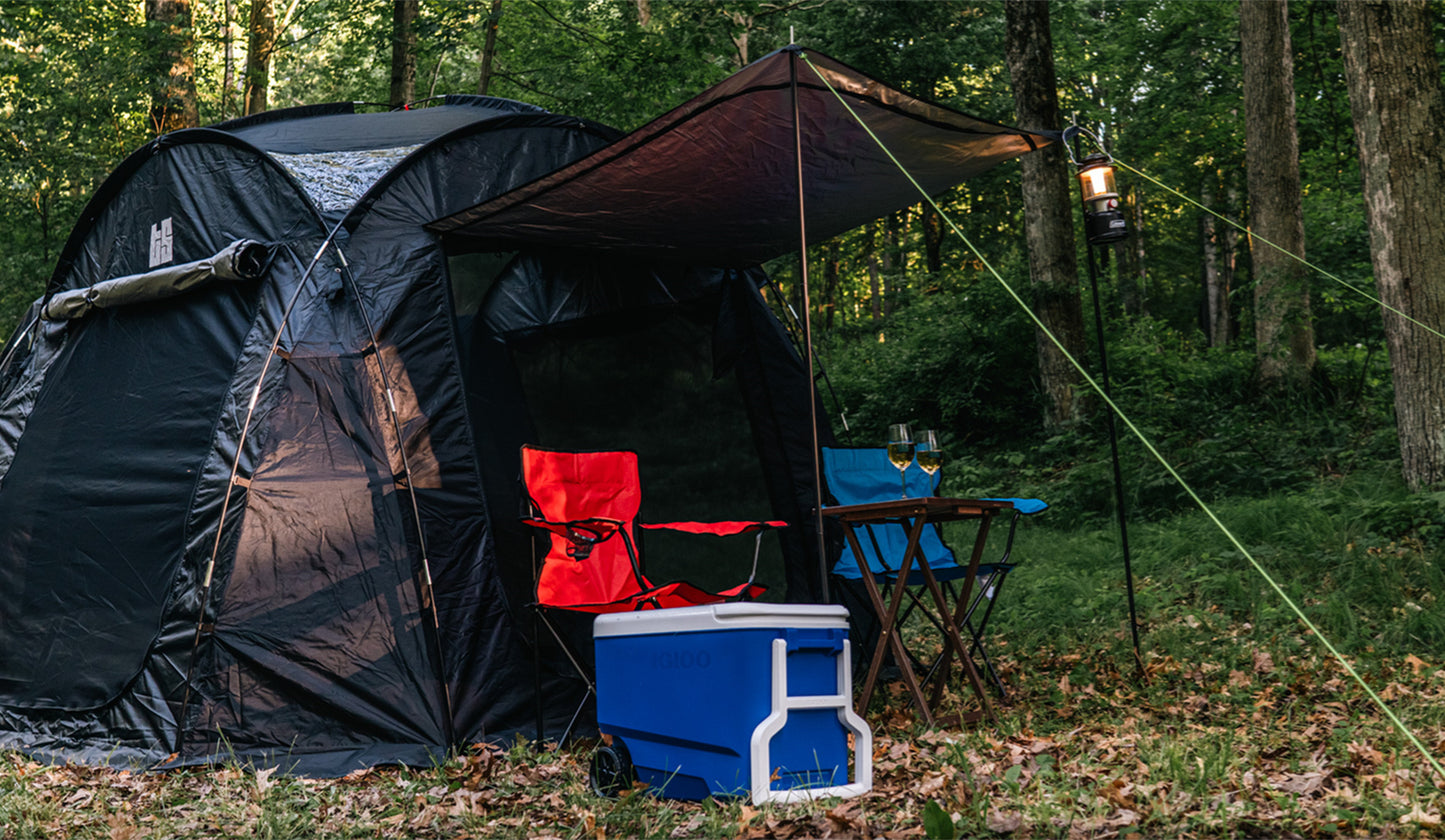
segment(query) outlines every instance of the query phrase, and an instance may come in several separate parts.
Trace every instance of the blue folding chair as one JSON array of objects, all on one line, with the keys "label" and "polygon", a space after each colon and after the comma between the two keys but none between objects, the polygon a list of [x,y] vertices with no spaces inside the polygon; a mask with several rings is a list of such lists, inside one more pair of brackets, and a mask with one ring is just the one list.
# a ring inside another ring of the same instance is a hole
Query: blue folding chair
[{"label": "blue folding chair", "polygon": [[[957,604],[957,592],[952,584],[966,576],[966,567],[959,564],[952,549],[944,542],[937,526],[925,527],[919,539],[918,549],[933,575],[955,601],[953,620],[956,627],[971,638],[970,655],[978,657],[1000,697],[1006,697],[1005,689],[981,641],[1007,575],[1017,565],[1010,560],[1018,521],[1024,516],[1039,513],[1049,506],[1039,499],[994,498],[1014,504],[1003,555],[980,564],[969,604]],[[861,504],[898,498],[902,490],[898,469],[889,461],[885,448],[822,447],[824,480],[835,505]],[[908,534],[901,524],[861,525],[858,543],[864,556],[862,565],[849,544],[845,544],[832,574],[846,581],[860,581],[864,565],[877,582],[885,585],[897,582],[897,561],[907,548]],[[942,477],[912,465],[903,475],[908,497],[936,496]],[[925,683],[948,661],[946,654],[927,665]],[[909,572],[909,587],[923,586],[923,574],[915,568]],[[922,610],[923,614],[936,621],[930,610]]]}]

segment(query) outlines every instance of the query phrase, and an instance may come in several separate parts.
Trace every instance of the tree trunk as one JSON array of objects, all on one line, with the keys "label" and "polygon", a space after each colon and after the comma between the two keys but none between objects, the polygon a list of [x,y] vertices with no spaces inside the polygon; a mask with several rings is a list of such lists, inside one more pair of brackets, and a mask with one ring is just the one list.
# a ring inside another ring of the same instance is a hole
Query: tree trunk
[{"label": "tree trunk", "polygon": [[[1437,329],[1445,324],[1445,212],[1445,98],[1434,37],[1432,5],[1424,0],[1373,2],[1342,0],[1338,5],[1345,68],[1358,146],[1363,190],[1370,227],[1373,270],[1381,298],[1385,304]],[[1386,309],[1383,317],[1394,382],[1396,416],[1404,477],[1409,487],[1418,490],[1445,482],[1445,340]]]},{"label": "tree trunk", "polygon": [[[1043,324],[1077,360],[1084,357],[1085,337],[1080,299],[1072,213],[1074,203],[1064,147],[1056,143],[1021,159],[1026,238],[1035,310]],[[1031,0],[1009,0],[1005,4],[1006,26],[1006,53],[1013,90],[1018,124],[1033,129],[1055,129],[1060,124],[1051,39],[1048,3]],[[1079,397],[1080,374],[1042,330],[1035,331],[1040,381],[1045,398],[1045,422],[1055,428],[1079,420],[1086,402]]]},{"label": "tree trunk", "polygon": [[194,51],[195,47],[190,0],[146,0],[145,12],[155,51],[155,69],[152,76],[150,117],[153,129],[158,134],[200,125],[194,75],[195,69]]},{"label": "tree trunk", "polygon": [[1240,234],[1237,225],[1242,214],[1241,199],[1237,173],[1231,173],[1228,179],[1226,198],[1226,216],[1236,224],[1224,226],[1222,240],[1223,244],[1224,260],[1221,267],[1223,286],[1226,292],[1223,305],[1228,318],[1224,341],[1231,344],[1238,338],[1240,324],[1234,314],[1236,310],[1230,297],[1235,285],[1240,248]]},{"label": "tree trunk", "polygon": [[416,54],[417,38],[415,23],[418,12],[418,0],[394,0],[393,7],[392,56],[389,104],[392,109],[402,108],[415,99]]},{"label": "tree trunk", "polygon": [[867,224],[868,238],[867,255],[870,295],[870,314],[872,322],[876,325],[881,319],[883,315],[882,306],[882,287],[880,273],[880,263],[877,244],[878,236],[878,223],[874,221]]},{"label": "tree trunk", "polygon": [[[1204,303],[1201,327],[1211,347],[1223,347],[1228,344],[1230,331],[1228,299],[1229,291],[1229,273],[1226,268],[1229,257],[1220,225],[1213,214],[1205,213],[1201,215],[1201,235],[1203,254],[1203,269]],[[1212,207],[1216,204],[1215,184],[1212,179],[1207,179],[1201,194],[1201,203],[1206,207]]]},{"label": "tree trunk", "polygon": [[737,31],[730,36],[735,48],[734,63],[734,70],[741,69],[749,63],[749,35],[754,23],[754,16],[741,12],[727,12]]},{"label": "tree trunk", "polygon": [[921,218],[925,252],[925,265],[929,274],[936,274],[942,270],[942,258],[941,254],[943,238],[942,221],[937,211],[930,205],[924,204]]},{"label": "tree trunk", "polygon": [[884,248],[881,262],[883,289],[883,313],[885,317],[893,312],[900,294],[903,257],[902,252],[901,233],[905,226],[903,216],[905,211],[898,211],[886,217],[884,229],[885,233]]},{"label": "tree trunk", "polygon": [[1121,198],[1121,208],[1127,217],[1131,234],[1129,238],[1114,243],[1113,248],[1119,292],[1118,296],[1121,310],[1127,316],[1147,316],[1148,312],[1146,251],[1145,244],[1145,228],[1139,192],[1133,184],[1124,188]]},{"label": "tree trunk", "polygon": [[652,16],[650,5],[650,0],[635,0],[635,4],[639,27],[646,29],[649,26]]},{"label": "tree trunk", "polygon": [[836,239],[829,241],[824,248],[823,279],[824,277],[822,304],[824,312],[824,330],[828,331],[834,328],[837,292],[840,284],[840,250]]},{"label": "tree trunk", "polygon": [[1246,124],[1246,149],[1251,238],[1255,285],[1254,293],[1256,353],[1261,383],[1267,387],[1305,384],[1315,363],[1308,277],[1304,264],[1257,238],[1262,238],[1297,256],[1304,257],[1304,236],[1294,98],[1292,51],[1286,0],[1245,0],[1241,4],[1241,46]]},{"label": "tree trunk", "polygon": [[248,36],[245,97],[245,114],[251,115],[267,111],[270,64],[276,41],[276,27],[273,0],[252,0]]},{"label": "tree trunk", "polygon": [[484,24],[486,31],[482,55],[480,61],[480,72],[477,93],[484,96],[488,94],[492,78],[492,70],[496,49],[496,41],[502,10],[502,0],[492,0],[489,13]]},{"label": "tree trunk", "polygon": [[233,94],[235,86],[235,36],[234,25],[236,17],[236,0],[224,0],[223,47],[223,75],[221,101],[221,119],[228,119],[233,116]]}]

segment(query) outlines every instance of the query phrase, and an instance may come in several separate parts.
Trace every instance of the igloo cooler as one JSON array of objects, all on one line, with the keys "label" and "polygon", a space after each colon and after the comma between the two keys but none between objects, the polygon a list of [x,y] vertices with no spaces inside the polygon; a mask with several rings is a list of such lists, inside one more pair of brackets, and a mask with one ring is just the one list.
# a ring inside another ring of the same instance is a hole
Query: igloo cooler
[{"label": "igloo cooler", "polygon": [[[830,605],[767,604],[747,602],[602,615],[595,620],[597,720],[605,742],[593,759],[592,786],[604,792],[640,779],[657,795],[677,799],[701,799],[711,795],[750,796],[754,803],[859,795],[871,789],[871,730],[852,710],[852,683],[846,608]],[[849,782],[849,733],[854,739],[853,782]]]}]

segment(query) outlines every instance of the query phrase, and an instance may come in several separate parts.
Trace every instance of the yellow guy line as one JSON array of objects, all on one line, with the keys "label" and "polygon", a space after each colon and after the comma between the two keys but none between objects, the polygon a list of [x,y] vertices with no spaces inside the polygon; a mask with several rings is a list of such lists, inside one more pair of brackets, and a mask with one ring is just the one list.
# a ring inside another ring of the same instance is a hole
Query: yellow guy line
[{"label": "yellow guy line", "polygon": [[1253,232],[1246,227],[1161,182],[1140,170],[1115,158],[1114,163],[1163,189],[1182,200],[1214,216],[1244,233],[1253,239],[1258,240],[1382,307],[1440,338],[1445,338],[1445,334],[1429,326],[1355,285],[1262,236]]},{"label": "yellow guy line", "polygon": [[1275,580],[1165,458],[1144,434],[1102,389],[1096,381],[1044,324],[1021,297],[998,272],[981,252],[903,166],[886,146],[808,59],[803,52],[802,58],[851,115],[955,233],[969,248],[1027,315],[1069,361],[1091,387],[1135,436],[1289,607],[1392,723],[1422,755],[1441,780],[1445,782],[1445,770],[1424,745],[1285,592]]}]

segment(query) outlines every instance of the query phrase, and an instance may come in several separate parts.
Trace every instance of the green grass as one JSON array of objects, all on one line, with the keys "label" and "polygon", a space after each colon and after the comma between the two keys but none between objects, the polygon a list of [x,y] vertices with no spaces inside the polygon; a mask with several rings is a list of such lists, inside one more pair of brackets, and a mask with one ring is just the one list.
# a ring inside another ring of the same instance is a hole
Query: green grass
[{"label": "green grass", "polygon": [[[875,733],[875,791],[859,799],[755,808],[739,801],[663,802],[637,791],[612,801],[591,796],[586,784],[587,743],[540,755],[523,746],[471,752],[432,769],[375,769],[338,780],[291,779],[228,768],[131,775],[93,768],[40,766],[14,754],[0,756],[0,838],[51,837],[431,837],[1006,836],[1019,837],[1442,837],[1445,780],[1436,779],[1420,753],[1391,725],[1216,527],[1198,512],[1180,512],[1130,523],[1138,605],[1143,628],[1142,675],[1131,650],[1117,531],[1106,519],[1081,524],[1049,513],[1024,521],[1014,553],[1021,564],[1007,585],[990,644],[1012,693],[997,722],[923,730],[898,684],[886,684],[867,714]],[[1410,496],[1386,471],[1322,479],[1302,488],[1219,502],[1215,512],[1436,757],[1445,756],[1445,623],[1436,593],[1442,591],[1440,505],[1436,496]],[[952,691],[943,698],[944,715],[973,711],[973,700]]]}]

